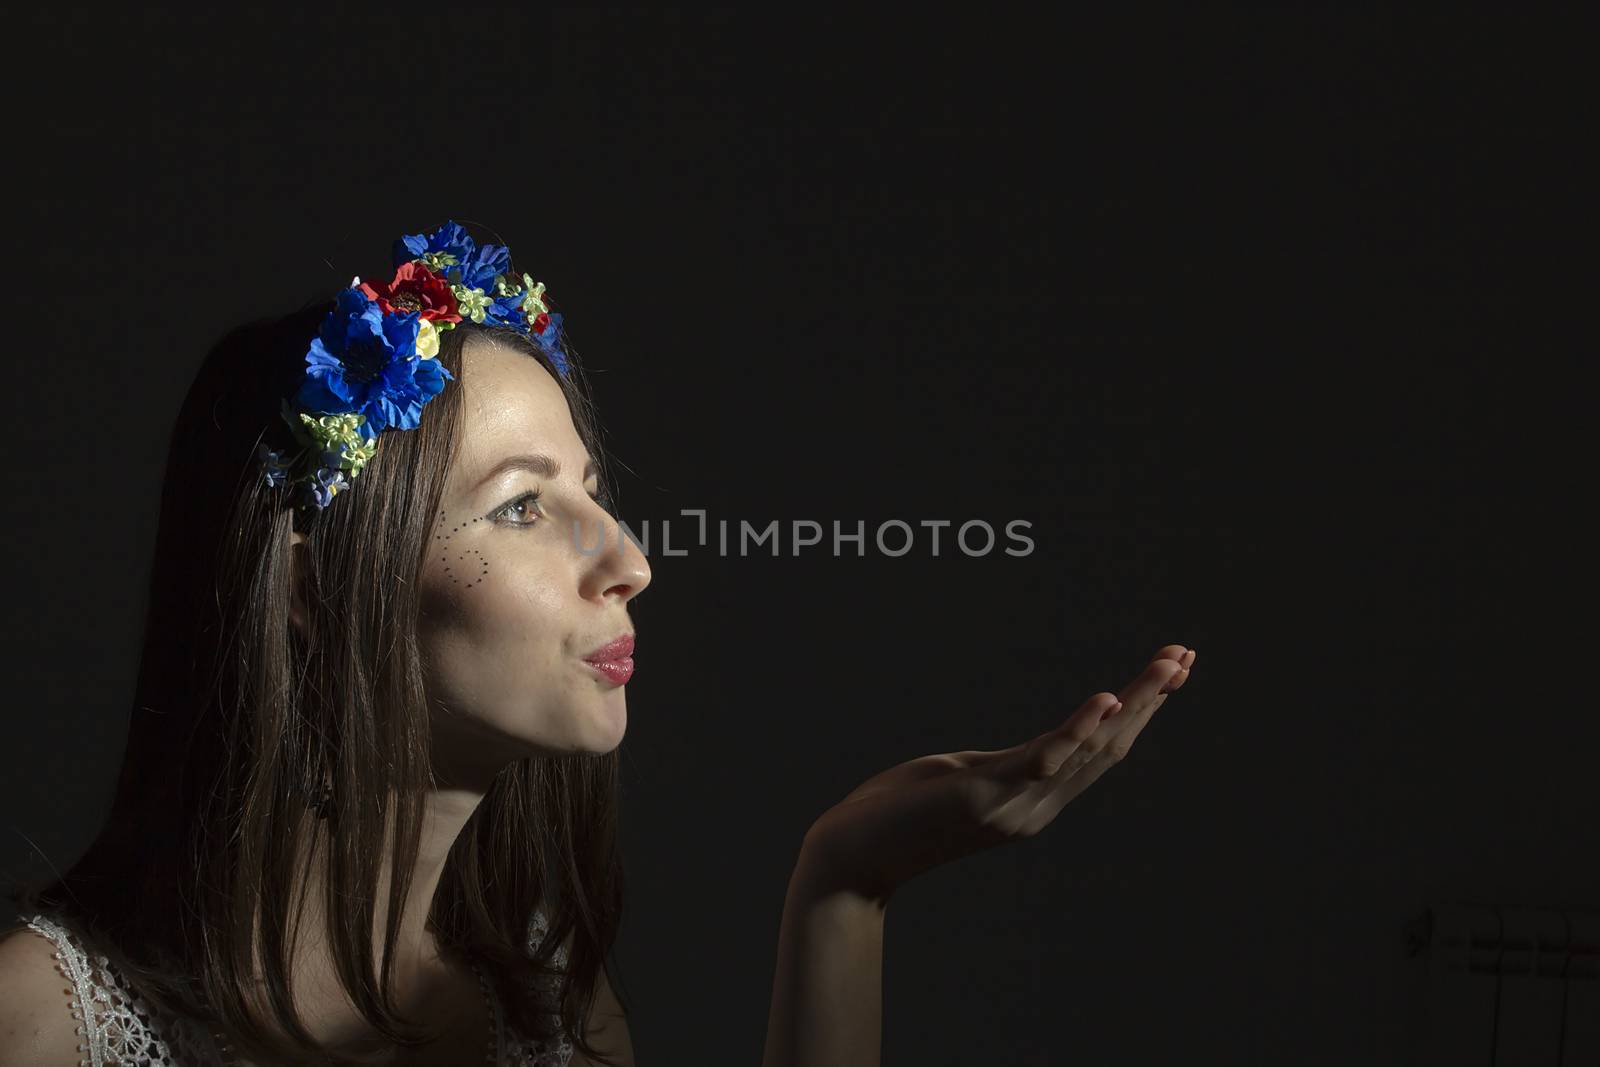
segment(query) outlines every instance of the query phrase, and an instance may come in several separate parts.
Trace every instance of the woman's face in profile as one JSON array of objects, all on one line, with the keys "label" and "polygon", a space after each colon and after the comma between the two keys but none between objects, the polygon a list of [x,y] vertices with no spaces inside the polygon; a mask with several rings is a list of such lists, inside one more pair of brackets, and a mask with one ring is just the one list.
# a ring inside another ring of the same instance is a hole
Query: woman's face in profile
[{"label": "woman's face in profile", "polygon": [[419,634],[433,718],[435,764],[442,778],[468,781],[495,773],[512,760],[545,752],[609,753],[622,741],[626,726],[625,686],[617,669],[602,672],[585,659],[616,638],[634,633],[627,603],[650,582],[649,563],[595,498],[599,485],[559,384],[537,360],[476,335],[463,348],[461,443],[450,471],[419,581],[422,613]]}]

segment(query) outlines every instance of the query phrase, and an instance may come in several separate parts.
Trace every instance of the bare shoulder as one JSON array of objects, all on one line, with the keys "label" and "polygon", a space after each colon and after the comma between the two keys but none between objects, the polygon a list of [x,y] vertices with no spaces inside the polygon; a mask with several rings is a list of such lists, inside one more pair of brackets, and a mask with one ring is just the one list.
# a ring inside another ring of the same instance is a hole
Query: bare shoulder
[{"label": "bare shoulder", "polygon": [[77,1067],[81,1062],[79,1025],[72,1013],[72,998],[66,980],[58,969],[53,943],[24,925],[14,925],[0,932],[0,1067],[20,1067],[25,1064],[46,1067]]}]

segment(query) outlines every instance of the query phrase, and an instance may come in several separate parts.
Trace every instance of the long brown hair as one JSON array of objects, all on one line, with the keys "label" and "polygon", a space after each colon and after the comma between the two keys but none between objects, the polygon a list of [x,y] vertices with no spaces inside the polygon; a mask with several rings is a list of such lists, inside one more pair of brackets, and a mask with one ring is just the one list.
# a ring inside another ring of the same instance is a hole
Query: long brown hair
[{"label": "long brown hair", "polygon": [[[21,913],[52,909],[107,947],[157,1009],[221,1025],[239,1046],[268,1057],[318,1055],[335,1064],[366,1062],[316,1044],[293,1008],[288,979],[295,922],[308,885],[294,885],[300,843],[326,846],[326,932],[341,985],[369,1024],[399,1045],[438,1036],[397,1013],[392,996],[393,952],[421,836],[421,795],[433,779],[417,627],[419,574],[460,429],[464,343],[482,329],[467,321],[444,333],[437,359],[456,378],[428,403],[416,430],[382,434],[376,455],[325,511],[297,511],[284,487],[266,486],[256,459],[257,444],[289,445],[278,404],[299,386],[305,350],[329,304],[235,329],[213,347],[190,388],[170,438],[137,686],[125,756],[112,809],[87,853],[57,880],[9,892]],[[548,1037],[554,1020],[583,1054],[610,1063],[583,1039],[582,1026],[620,921],[624,882],[617,840],[617,752],[602,755],[558,754],[518,759],[500,773],[449,853],[427,921],[439,944],[480,957],[522,1034]],[[562,341],[570,369],[560,380],[579,436],[599,463],[605,461],[582,368]],[[309,618],[304,634],[291,623],[290,529],[307,534]],[[393,832],[382,974],[374,974],[373,928],[382,850],[370,847]],[[571,935],[569,959],[559,973],[559,1010],[529,994],[539,980],[558,981],[549,955]],[[545,353],[508,330],[492,337],[555,370]],[[545,912],[550,928],[536,953],[527,951],[534,909]],[[319,783],[331,787],[324,821],[311,814]],[[289,1034],[287,1042],[257,1022],[267,1017]]]}]

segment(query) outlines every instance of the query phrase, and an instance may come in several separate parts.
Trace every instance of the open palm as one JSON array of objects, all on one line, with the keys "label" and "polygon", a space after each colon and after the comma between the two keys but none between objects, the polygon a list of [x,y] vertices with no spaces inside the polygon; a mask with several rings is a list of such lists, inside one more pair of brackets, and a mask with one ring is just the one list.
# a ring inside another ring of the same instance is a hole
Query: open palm
[{"label": "open palm", "polygon": [[931,868],[985,848],[1038,834],[1071,801],[1128,753],[1139,734],[1169,694],[1186,682],[1197,652],[1176,644],[1163,647],[1145,669],[1118,693],[1100,692],[1089,697],[1061,726],[1018,745],[998,750],[969,750],[923,756],[891,768],[868,779],[816,820],[805,841],[837,888],[883,902],[905,881]]}]

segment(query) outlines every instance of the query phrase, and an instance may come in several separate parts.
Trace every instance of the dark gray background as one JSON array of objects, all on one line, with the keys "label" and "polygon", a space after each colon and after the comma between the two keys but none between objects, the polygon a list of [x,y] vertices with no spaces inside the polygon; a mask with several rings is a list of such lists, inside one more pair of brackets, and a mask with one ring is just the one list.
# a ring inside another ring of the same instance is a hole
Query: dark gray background
[{"label": "dark gray background", "polygon": [[1032,556],[912,553],[720,558],[713,545],[651,559],[655,582],[634,604],[641,646],[630,692],[623,812],[630,895],[618,953],[640,1063],[756,1063],[762,1047],[784,884],[806,825],[872,772],[927,752],[1008,746],[1058,723],[1092,691],[1117,688],[1167,641],[1199,649],[1198,670],[1119,765],[1039,837],[935,871],[899,892],[886,921],[885,1063],[1405,1063],[1448,1029],[1487,1064],[1490,1023],[1429,1019],[1404,924],[1449,901],[1600,911],[1592,713],[1573,510],[1593,480],[1576,455],[1585,391],[1560,360],[1583,345],[1556,317],[1578,300],[1573,248],[1576,69],[1559,52],[1573,28],[1457,16],[1415,21],[1352,6],[1338,14],[1176,13],[1117,22],[861,17],[480,7],[354,13],[53,14],[11,29],[10,116],[9,426],[4,873],[15,877],[67,866],[87,845],[110,799],[125,730],[167,430],[201,354],[228,327],[387,270],[391,240],[454,219],[491,226],[549,287],[598,391],[630,526],[704,507],[713,522],[945,520],[1032,521]]}]

